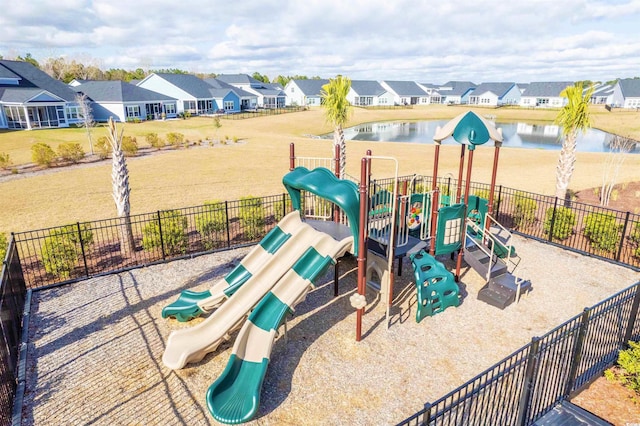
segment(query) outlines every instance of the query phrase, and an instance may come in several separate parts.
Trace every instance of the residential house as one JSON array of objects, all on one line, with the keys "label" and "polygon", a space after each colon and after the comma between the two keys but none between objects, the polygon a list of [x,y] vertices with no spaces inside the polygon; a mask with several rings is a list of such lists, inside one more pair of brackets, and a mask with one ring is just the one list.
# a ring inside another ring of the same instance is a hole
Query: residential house
[{"label": "residential house", "polygon": [[521,96],[519,104],[522,107],[555,108],[561,108],[566,104],[567,100],[566,98],[561,96],[561,94],[568,86],[573,86],[573,82],[566,81],[564,82],[531,82]]},{"label": "residential house", "polygon": [[625,108],[640,108],[640,79],[634,79],[629,78],[625,79],[620,79],[614,86],[611,106]]},{"label": "residential house", "polygon": [[488,83],[482,83],[475,88],[469,95],[469,105],[491,106],[518,105],[521,97],[521,93],[517,85],[512,82],[492,82]]},{"label": "residential house", "polygon": [[220,89],[215,87],[192,74],[153,73],[148,76],[138,83],[138,87],[140,87],[177,99],[177,113],[180,114],[186,113],[198,115],[203,114],[211,114],[219,110],[223,110],[227,112],[236,112],[240,111],[240,99],[231,86]]},{"label": "residential house", "polygon": [[[222,109],[226,113],[239,111],[236,109],[230,109],[231,105],[231,101],[234,101],[234,108],[239,107],[239,110],[255,109],[257,105],[257,96],[242,89],[234,86],[216,78],[208,78],[203,80],[213,87],[213,91],[212,92],[218,112],[222,112]],[[234,100],[237,96],[238,102],[237,106]]]},{"label": "residential house", "polygon": [[393,105],[393,95],[382,87],[377,81],[369,80],[352,80],[350,89],[347,95],[347,99],[353,106],[376,106]]},{"label": "residential house", "polygon": [[428,95],[427,104],[438,104],[442,103],[442,96],[439,91],[439,86],[434,84],[428,83],[417,83],[419,87],[423,89]]},{"label": "residential house", "polygon": [[398,105],[412,105],[429,104],[429,94],[414,81],[392,81],[386,80],[381,82],[382,87],[393,95],[394,103]]},{"label": "residential house", "polygon": [[20,129],[51,128],[67,127],[80,121],[78,114],[78,105],[75,100],[76,94],[70,87],[60,81],[54,79],[30,63],[21,61],[0,60],[0,128]]},{"label": "residential house", "polygon": [[177,99],[122,81],[114,80],[110,81],[86,81],[79,84],[74,83],[73,89],[77,92],[85,94],[91,103],[93,117],[96,122],[106,122],[111,117],[117,121],[123,122],[137,119],[144,120],[148,119],[175,118],[177,114]]},{"label": "residential house", "polygon": [[249,107],[252,108],[259,107],[262,108],[283,108],[286,104],[286,95],[281,85],[274,83],[265,83],[245,74],[223,74],[216,77],[216,79],[241,89],[256,96],[256,104]]},{"label": "residential house", "polygon": [[471,81],[448,81],[448,82],[438,87],[437,90],[441,97],[441,103],[448,104],[467,104],[469,101],[469,94],[478,86]]},{"label": "residential house", "polygon": [[590,102],[595,105],[611,105],[613,102],[614,85],[610,84],[602,83],[593,85],[593,92],[590,99]]},{"label": "residential house", "polygon": [[291,79],[286,85],[284,89],[286,96],[286,106],[320,106],[322,102],[321,97],[322,86],[328,83],[329,79]]}]

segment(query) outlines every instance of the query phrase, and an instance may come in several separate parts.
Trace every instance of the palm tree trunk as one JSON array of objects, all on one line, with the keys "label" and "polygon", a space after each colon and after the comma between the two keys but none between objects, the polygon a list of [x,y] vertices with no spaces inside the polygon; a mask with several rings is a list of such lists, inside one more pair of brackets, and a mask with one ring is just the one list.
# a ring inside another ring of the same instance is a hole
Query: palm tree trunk
[{"label": "palm tree trunk", "polygon": [[339,179],[344,179],[346,171],[346,142],[344,136],[343,128],[339,125],[335,127],[334,134],[333,143],[334,141],[333,150],[335,154],[335,146],[339,146],[340,150],[340,156],[339,161],[340,167],[338,171],[337,170]]},{"label": "palm tree trunk", "polygon": [[566,136],[563,142],[557,166],[556,181],[556,197],[567,202],[568,190],[569,183],[575,167],[576,157],[576,144],[577,134],[574,130]]},{"label": "palm tree trunk", "polygon": [[130,208],[129,197],[130,191],[128,179],[128,171],[123,151],[120,149],[115,149],[112,155],[112,178],[113,198],[116,204],[117,210],[117,214],[121,219],[121,223],[119,228],[121,252],[123,256],[128,256],[134,251],[134,241],[132,227],[130,219]]}]

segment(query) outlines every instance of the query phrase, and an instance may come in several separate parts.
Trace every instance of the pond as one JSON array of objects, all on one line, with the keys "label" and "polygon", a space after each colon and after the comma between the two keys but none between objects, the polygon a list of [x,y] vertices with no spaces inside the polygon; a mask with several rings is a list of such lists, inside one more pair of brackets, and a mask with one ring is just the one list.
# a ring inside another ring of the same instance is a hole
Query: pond
[{"label": "pond", "polygon": [[[437,127],[446,124],[449,120],[431,120],[429,121],[407,122],[385,122],[367,123],[345,129],[344,132],[346,140],[398,142],[407,142],[431,144]],[[552,124],[496,123],[496,127],[502,129],[504,139],[503,147],[509,147],[533,149],[560,150],[562,143],[560,127]],[[615,138],[612,134],[595,129],[588,129],[585,134],[579,134],[577,148],[578,152],[610,152],[610,142]],[[636,143],[630,152],[634,153],[640,153],[640,143]],[[451,137],[442,142],[447,145],[458,144]],[[332,134],[323,137],[331,138]]]}]

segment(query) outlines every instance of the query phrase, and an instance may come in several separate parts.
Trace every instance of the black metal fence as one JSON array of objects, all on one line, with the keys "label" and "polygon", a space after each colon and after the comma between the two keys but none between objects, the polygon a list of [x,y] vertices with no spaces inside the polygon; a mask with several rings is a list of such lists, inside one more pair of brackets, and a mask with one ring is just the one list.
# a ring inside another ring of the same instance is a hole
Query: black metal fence
[{"label": "black metal fence", "polygon": [[287,106],[289,107],[273,108],[260,108],[255,110],[245,111],[234,113],[221,115],[223,119],[238,120],[266,116],[278,115],[288,113],[295,112],[304,111],[308,109],[307,107],[297,106]]},{"label": "black metal fence", "polygon": [[640,286],[639,282],[584,311],[541,337],[536,337],[528,344],[433,403],[427,403],[424,408],[397,425],[447,426],[452,425],[530,425],[547,413],[559,402],[576,394],[613,364],[628,341],[640,339],[640,324],[637,320],[640,297]]},{"label": "black metal fence", "polygon": [[258,242],[286,213],[290,207],[288,195],[284,194],[270,197],[247,197],[240,200],[213,202],[205,205],[130,216],[128,220],[117,218],[71,224],[66,226],[50,228],[12,234],[20,256],[25,281],[28,288],[36,288],[84,279],[89,277],[186,257],[239,247]]},{"label": "black metal fence", "polygon": [[16,391],[19,347],[21,339],[22,323],[26,293],[26,288],[17,249],[13,239],[11,239],[2,266],[2,271],[0,277],[0,424],[7,425],[11,423],[13,404]]}]

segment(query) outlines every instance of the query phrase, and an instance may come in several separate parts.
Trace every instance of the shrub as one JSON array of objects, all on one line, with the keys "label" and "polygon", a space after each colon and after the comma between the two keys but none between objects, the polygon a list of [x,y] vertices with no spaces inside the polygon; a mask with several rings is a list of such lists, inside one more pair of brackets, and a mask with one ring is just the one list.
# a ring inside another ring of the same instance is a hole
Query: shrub
[{"label": "shrub", "polygon": [[32,157],[33,162],[39,165],[47,167],[51,167],[55,162],[57,157],[54,151],[48,144],[42,143],[37,143],[31,147]]},{"label": "shrub", "polygon": [[13,163],[8,153],[6,153],[0,152],[0,169],[2,169],[9,170]]},{"label": "shrub", "polygon": [[276,201],[273,205],[273,213],[275,221],[278,222],[287,214],[293,210],[292,204],[290,200],[287,200],[286,204],[282,201]]},{"label": "shrub", "polygon": [[534,224],[536,220],[537,203],[534,199],[527,197],[525,193],[516,191],[514,201],[514,223],[516,227],[526,227]]},{"label": "shrub", "polygon": [[71,272],[77,263],[78,257],[78,252],[77,245],[71,237],[71,234],[62,230],[56,230],[51,232],[49,236],[45,238],[41,253],[42,259],[46,272],[61,278],[69,278]]},{"label": "shrub", "polygon": [[[483,190],[478,190],[474,191],[473,195],[478,196],[476,197],[482,198],[488,201],[490,196],[490,190],[486,189],[481,189]],[[494,214],[497,210],[499,204],[501,201],[501,197],[497,194],[499,193],[494,192],[493,207]]]},{"label": "shrub", "polygon": [[166,135],[167,141],[167,143],[175,147],[179,147],[183,145],[184,141],[184,135],[181,133],[171,132]]},{"label": "shrub", "polygon": [[227,230],[227,213],[224,202],[218,201],[207,201],[204,206],[203,213],[197,215],[195,219],[196,229],[200,235],[205,249],[210,250],[225,243],[226,235],[221,235]]},{"label": "shrub", "polygon": [[133,156],[137,155],[138,151],[138,146],[136,138],[131,136],[122,136],[121,146],[122,150],[125,156]]},{"label": "shrub", "polygon": [[6,252],[8,245],[7,237],[5,233],[0,233],[0,262],[3,261],[6,255]]},{"label": "shrub", "polygon": [[110,144],[106,136],[101,136],[103,137],[98,138],[94,146],[95,152],[99,157],[101,159],[105,159],[110,156],[112,152]]},{"label": "shrub", "polygon": [[[188,240],[187,233],[187,219],[178,210],[160,211],[160,221],[155,220],[146,225],[143,230],[143,239],[142,243],[145,250],[151,250],[164,247],[165,253],[169,255],[181,254],[186,252]],[[162,229],[162,234],[160,234],[160,226]]]},{"label": "shrub", "polygon": [[85,155],[84,151],[79,143],[61,143],[58,148],[58,155],[63,161],[70,162],[74,164],[78,163]]},{"label": "shrub", "polygon": [[146,142],[152,147],[158,149],[164,147],[165,143],[165,141],[156,134],[158,133],[148,133],[145,137]]},{"label": "shrub", "polygon": [[605,371],[605,377],[610,381],[616,382],[620,383],[637,394],[640,394],[640,343],[631,341],[629,341],[629,349],[620,351],[617,362],[617,367]]},{"label": "shrub", "polygon": [[239,211],[238,215],[243,232],[246,238],[250,240],[258,239],[264,235],[265,217],[265,212],[260,198],[249,196],[240,198]]},{"label": "shrub", "polygon": [[[552,239],[559,240],[563,240],[569,237],[573,232],[573,228],[576,223],[575,215],[570,208],[560,206],[555,209],[555,221],[554,218],[554,207],[551,207],[546,211],[544,225],[544,232],[548,234],[552,233]],[[552,220],[553,222],[553,230],[551,231]]]},{"label": "shrub", "polygon": [[631,232],[629,237],[632,242],[636,244],[640,245],[640,222],[636,222]]},{"label": "shrub", "polygon": [[93,244],[93,233],[90,224],[81,224],[80,227],[80,238],[79,238],[77,225],[69,225],[62,227],[61,232],[65,233],[72,242],[77,245],[80,251],[80,240],[82,241],[82,245],[87,249]]},{"label": "shrub", "polygon": [[592,213],[586,216],[585,222],[584,235],[590,240],[591,244],[595,249],[610,253],[615,251],[619,245],[621,237],[620,233],[622,225],[617,224],[615,216],[611,214],[597,213]]}]

